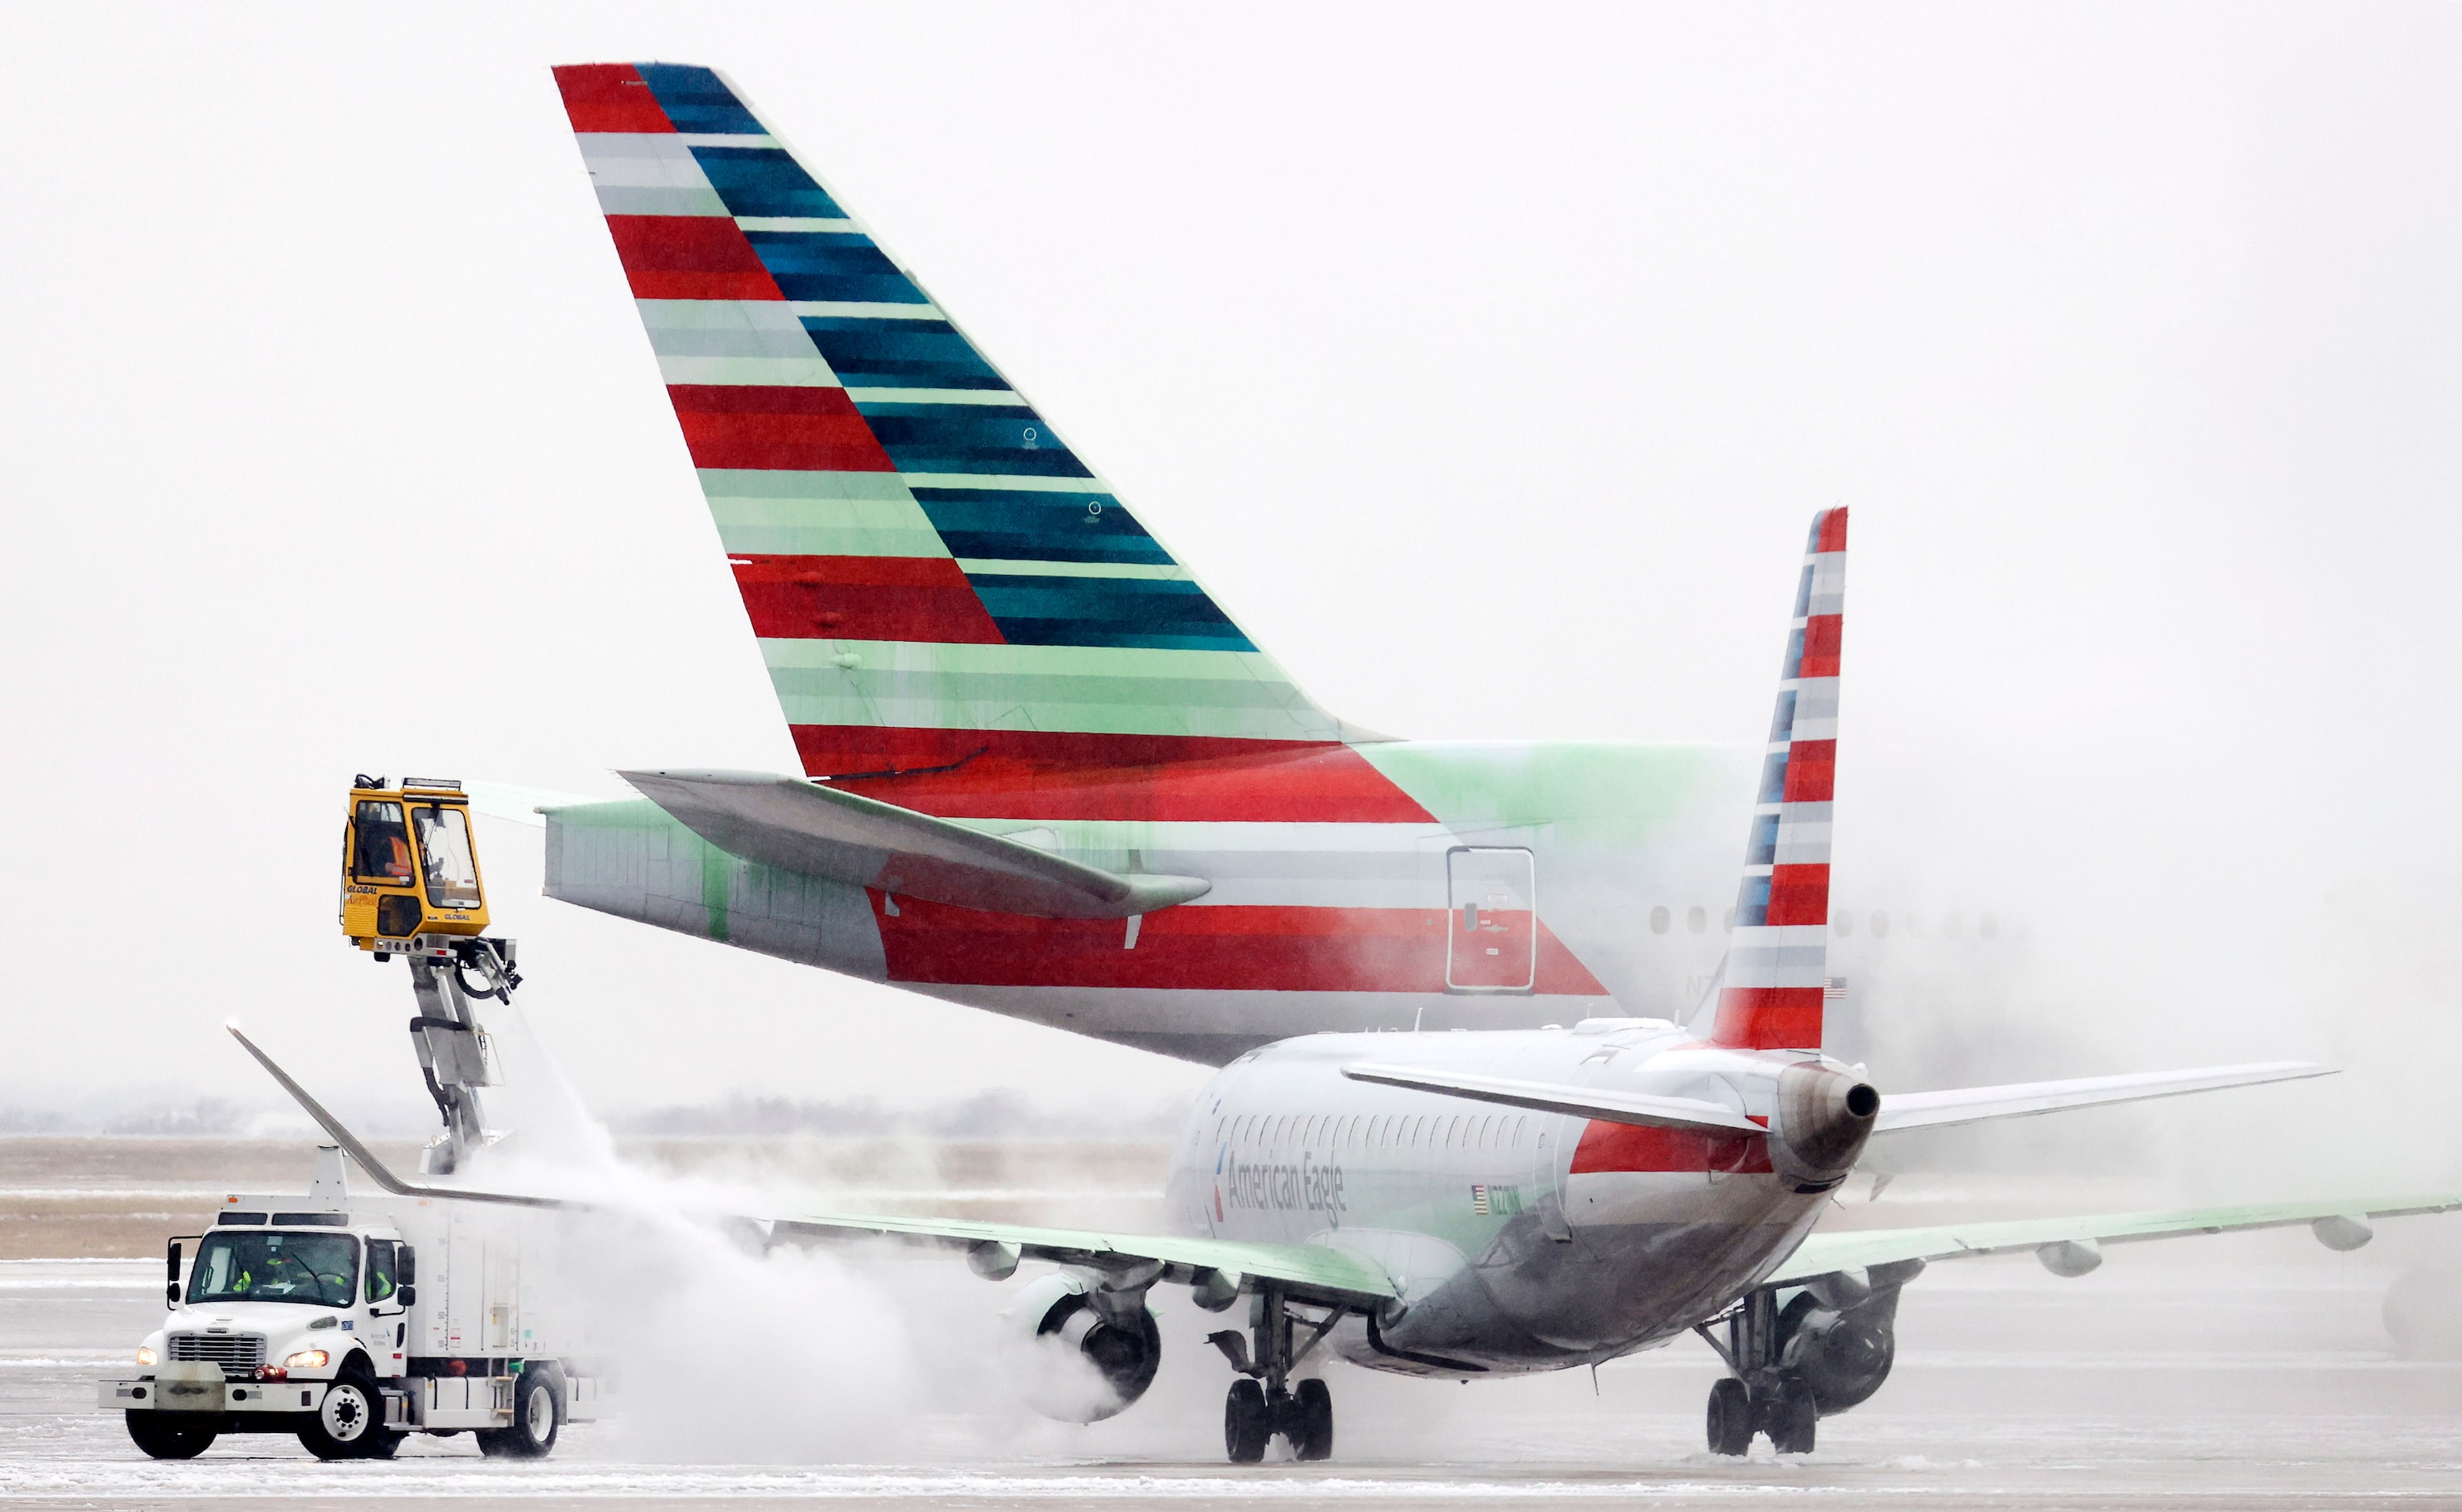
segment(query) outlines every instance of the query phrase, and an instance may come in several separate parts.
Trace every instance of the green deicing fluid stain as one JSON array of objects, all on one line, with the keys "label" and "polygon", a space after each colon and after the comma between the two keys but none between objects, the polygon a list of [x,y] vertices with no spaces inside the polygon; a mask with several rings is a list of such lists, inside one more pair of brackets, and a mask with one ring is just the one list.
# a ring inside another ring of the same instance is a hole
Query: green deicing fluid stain
[{"label": "green deicing fluid stain", "polygon": [[734,871],[738,863],[735,858],[694,836],[692,841],[700,847],[702,902],[709,913],[709,938],[724,944],[729,938],[729,901]]}]

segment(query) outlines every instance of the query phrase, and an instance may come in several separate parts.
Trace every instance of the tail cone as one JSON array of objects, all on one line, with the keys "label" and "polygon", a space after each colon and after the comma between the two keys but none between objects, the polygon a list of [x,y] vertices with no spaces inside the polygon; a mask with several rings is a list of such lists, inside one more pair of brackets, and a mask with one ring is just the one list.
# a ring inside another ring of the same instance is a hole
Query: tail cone
[{"label": "tail cone", "polygon": [[1837,1185],[1851,1169],[1872,1129],[1880,1105],[1879,1094],[1869,1084],[1848,1075],[1818,1065],[1801,1064],[1787,1068],[1779,1078],[1778,1106],[1768,1143],[1774,1168],[1802,1191],[1819,1191]]}]

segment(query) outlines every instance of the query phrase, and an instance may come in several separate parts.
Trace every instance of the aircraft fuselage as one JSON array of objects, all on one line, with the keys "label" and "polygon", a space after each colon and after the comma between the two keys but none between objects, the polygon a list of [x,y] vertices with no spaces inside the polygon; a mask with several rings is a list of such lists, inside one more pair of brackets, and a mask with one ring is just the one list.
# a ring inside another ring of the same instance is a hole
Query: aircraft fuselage
[{"label": "aircraft fuselage", "polygon": [[1211,884],[1198,900],[1133,920],[1037,918],[938,904],[766,865],[719,850],[648,800],[567,806],[548,812],[547,889],[551,896],[620,916],[1098,1037],[1219,1066],[1258,1046],[1322,1030],[1526,1030],[1607,1013],[1690,1014],[1724,944],[1721,914],[1758,754],[1690,745],[1399,740],[1220,763],[1212,770],[1008,771],[982,762],[960,772],[871,777],[833,785],[1114,871],[1184,874]]},{"label": "aircraft fuselage", "polygon": [[1364,1367],[1450,1376],[1555,1369],[1609,1358],[1664,1341],[1717,1314],[1765,1278],[1800,1243],[1839,1177],[1809,1181],[1774,1170],[1769,1134],[1717,1134],[1607,1122],[1350,1079],[1343,1067],[1370,1062],[1713,1102],[1765,1123],[1778,1108],[1778,1076],[1793,1065],[1837,1066],[1808,1053],[1739,1051],[1703,1044],[1666,1021],[1617,1019],[1539,1031],[1312,1035],[1272,1044],[1221,1070],[1198,1101],[1175,1146],[1167,1204],[1174,1226],[1201,1237],[1341,1246],[1371,1258],[1395,1280],[1401,1298],[1371,1330],[1366,1317],[1345,1319],[1327,1346]]}]

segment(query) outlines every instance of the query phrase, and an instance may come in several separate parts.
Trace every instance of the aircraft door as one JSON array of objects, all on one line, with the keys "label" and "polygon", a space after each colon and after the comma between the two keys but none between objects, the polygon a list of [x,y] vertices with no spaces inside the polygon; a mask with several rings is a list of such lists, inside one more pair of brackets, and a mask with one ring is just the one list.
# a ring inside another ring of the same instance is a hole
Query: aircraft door
[{"label": "aircraft door", "polygon": [[1447,853],[1447,875],[1451,917],[1448,931],[1447,988],[1453,991],[1526,992],[1535,985],[1535,902],[1533,855],[1527,848],[1457,847]]}]

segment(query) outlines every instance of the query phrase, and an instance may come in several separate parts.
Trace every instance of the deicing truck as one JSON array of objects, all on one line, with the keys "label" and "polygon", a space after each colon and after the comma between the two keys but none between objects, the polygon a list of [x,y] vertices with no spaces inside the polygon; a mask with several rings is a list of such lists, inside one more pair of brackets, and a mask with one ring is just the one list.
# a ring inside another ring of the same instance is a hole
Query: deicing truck
[{"label": "deicing truck", "polygon": [[[565,1424],[600,1415],[606,1375],[589,1355],[578,1294],[563,1263],[568,1241],[552,1205],[452,1199],[431,1184],[413,1192],[359,1150],[362,1166],[397,1191],[365,1197],[349,1192],[339,1146],[320,1145],[306,1196],[227,1196],[208,1232],[169,1242],[165,1322],[136,1350],[134,1374],[98,1383],[99,1406],[123,1412],[135,1444],[155,1459],[191,1459],[226,1433],[287,1433],[322,1459],[390,1458],[410,1433],[472,1434],[488,1456],[544,1457]],[[443,1176],[502,1135],[485,1125],[479,1091],[501,1080],[477,1004],[508,1001],[516,985],[512,942],[481,934],[488,920],[464,791],[454,779],[405,779],[398,788],[362,775],[348,796],[341,858],[340,924],[349,942],[379,962],[405,959],[419,1008],[409,1030],[423,1079],[444,1128],[422,1154],[421,1171]],[[249,1045],[269,1071],[315,1113],[305,1093]]]},{"label": "deicing truck", "polygon": [[292,1433],[319,1459],[390,1458],[410,1433],[473,1434],[484,1454],[532,1459],[550,1454],[564,1423],[598,1417],[605,1399],[603,1371],[589,1355],[582,1310],[563,1262],[567,1241],[555,1213],[445,1200],[357,1195],[348,1191],[340,1149],[323,1145],[306,1196],[227,1196],[209,1231],[170,1242],[165,1320],[137,1350],[134,1374],[99,1383],[99,1406],[122,1410],[134,1443],[155,1459],[191,1459],[226,1433]]}]

